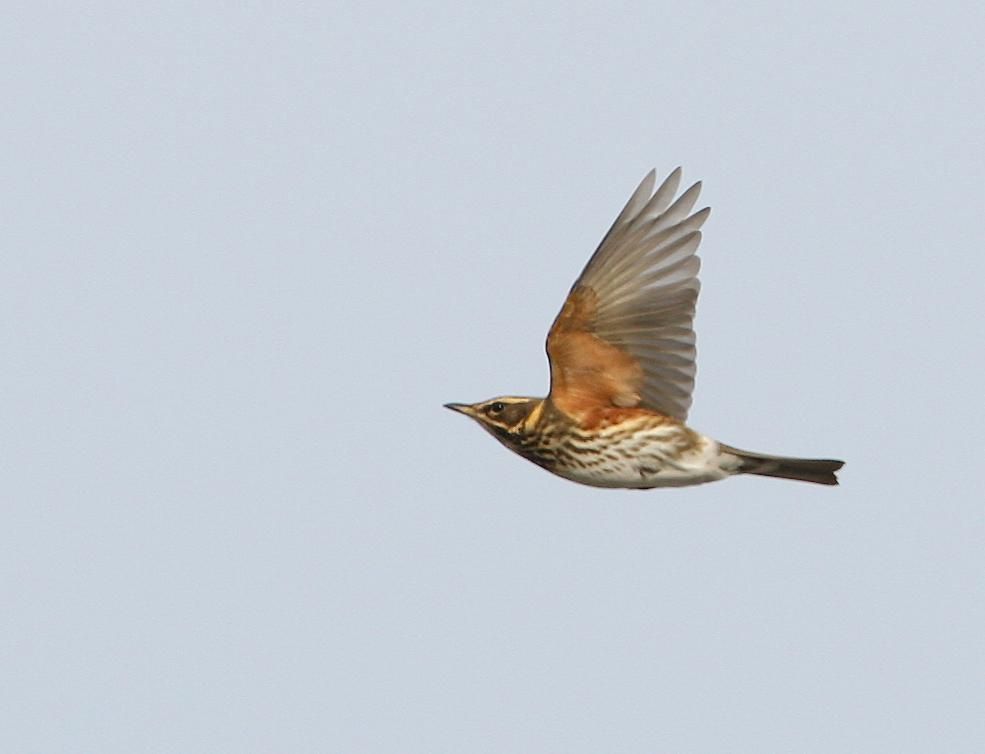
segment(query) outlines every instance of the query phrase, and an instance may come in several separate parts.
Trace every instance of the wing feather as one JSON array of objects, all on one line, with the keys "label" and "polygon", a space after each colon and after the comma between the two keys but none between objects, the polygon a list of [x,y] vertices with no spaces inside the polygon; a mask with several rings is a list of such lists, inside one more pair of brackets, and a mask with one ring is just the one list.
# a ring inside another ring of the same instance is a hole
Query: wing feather
[{"label": "wing feather", "polygon": [[647,174],[616,219],[571,290],[547,337],[547,349],[551,365],[551,401],[573,415],[602,406],[640,406],[684,421],[691,404],[696,368],[695,336],[692,325],[700,284],[697,277],[701,265],[696,253],[701,240],[700,229],[710,214],[708,207],[692,213],[702,185],[697,182],[674,200],[682,176],[678,167],[656,188],[655,172]]}]

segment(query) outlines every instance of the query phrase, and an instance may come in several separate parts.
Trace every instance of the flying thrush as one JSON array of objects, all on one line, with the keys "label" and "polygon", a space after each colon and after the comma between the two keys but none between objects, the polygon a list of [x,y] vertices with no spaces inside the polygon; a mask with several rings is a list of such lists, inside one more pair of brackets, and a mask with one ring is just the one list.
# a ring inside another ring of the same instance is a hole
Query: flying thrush
[{"label": "flying thrush", "polygon": [[471,417],[509,449],[558,476],[590,486],[643,489],[692,485],[719,480],[737,474],[752,474],[834,485],[843,461],[790,458],[743,451],[719,442],[685,426],[694,384],[696,348],[692,323],[699,290],[697,249],[710,208],[691,213],[701,188],[698,182],[674,200],[682,174],[678,167],[654,192],[655,172],[651,171],[637,188],[576,281],[548,333],[546,347],[550,365],[550,392],[546,398],[500,397],[473,404],[448,403],[446,407]]}]

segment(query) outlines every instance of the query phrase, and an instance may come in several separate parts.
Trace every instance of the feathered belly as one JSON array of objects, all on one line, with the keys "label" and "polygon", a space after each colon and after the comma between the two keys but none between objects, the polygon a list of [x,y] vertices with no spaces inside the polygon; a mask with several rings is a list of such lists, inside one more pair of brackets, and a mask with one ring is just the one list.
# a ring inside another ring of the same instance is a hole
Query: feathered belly
[{"label": "feathered belly", "polygon": [[668,426],[641,432],[612,433],[607,437],[570,438],[553,449],[549,455],[530,459],[554,473],[572,481],[596,487],[648,489],[658,487],[680,487],[720,480],[730,475],[730,469],[723,468],[718,442],[679,426]]}]

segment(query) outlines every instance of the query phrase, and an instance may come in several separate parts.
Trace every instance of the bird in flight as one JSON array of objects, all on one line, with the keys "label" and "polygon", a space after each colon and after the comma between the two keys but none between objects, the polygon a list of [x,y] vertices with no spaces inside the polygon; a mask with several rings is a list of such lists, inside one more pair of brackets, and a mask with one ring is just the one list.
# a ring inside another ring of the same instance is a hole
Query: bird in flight
[{"label": "bird in flight", "polygon": [[547,336],[546,348],[550,365],[550,392],[546,398],[504,396],[473,404],[449,403],[446,407],[470,417],[511,450],[558,476],[583,484],[600,487],[645,489],[700,484],[742,473],[835,485],[842,461],[783,457],[739,450],[693,430],[685,424],[694,386],[696,348],[692,324],[699,290],[697,249],[710,208],[691,213],[702,184],[696,183],[674,200],[682,175],[679,167],[654,191],[656,173],[652,170],[637,188],[572,287]]}]

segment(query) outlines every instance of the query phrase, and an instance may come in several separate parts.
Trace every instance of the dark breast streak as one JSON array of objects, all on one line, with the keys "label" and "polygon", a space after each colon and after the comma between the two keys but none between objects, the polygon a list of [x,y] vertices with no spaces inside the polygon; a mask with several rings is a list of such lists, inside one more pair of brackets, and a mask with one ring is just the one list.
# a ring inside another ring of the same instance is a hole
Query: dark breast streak
[{"label": "dark breast streak", "polygon": [[564,474],[565,470],[592,470],[632,459],[648,445],[647,435],[654,430],[666,429],[673,431],[673,439],[664,437],[664,444],[669,440],[675,454],[684,454],[698,447],[701,437],[677,420],[645,409],[609,407],[593,409],[577,422],[548,403],[537,424],[525,432],[512,436],[507,443],[516,452],[530,461],[554,473]]}]

